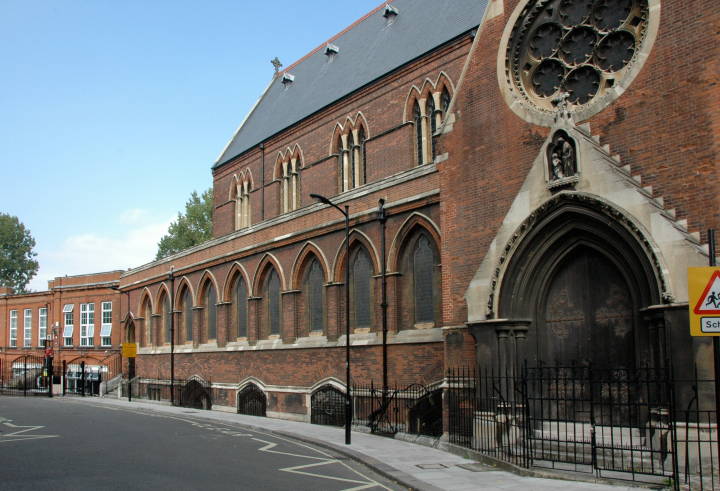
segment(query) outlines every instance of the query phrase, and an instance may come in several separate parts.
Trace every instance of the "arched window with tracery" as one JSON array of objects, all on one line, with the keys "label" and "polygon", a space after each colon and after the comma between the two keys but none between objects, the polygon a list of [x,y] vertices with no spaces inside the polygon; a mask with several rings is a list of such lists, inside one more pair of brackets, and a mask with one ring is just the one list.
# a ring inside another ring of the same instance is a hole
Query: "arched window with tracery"
[{"label": "arched window with tracery", "polygon": [[241,274],[238,274],[233,289],[234,317],[236,332],[236,337],[241,338],[246,338],[248,335],[247,322],[248,324],[247,311],[247,305],[248,293],[246,284]]},{"label": "arched window with tracery", "polygon": [[281,332],[281,311],[280,282],[279,277],[276,271],[271,268],[266,277],[263,292],[263,308],[265,332],[272,336],[279,336]]},{"label": "arched window with tracery", "polygon": [[322,269],[318,260],[314,257],[306,268],[302,284],[304,300],[306,324],[309,332],[323,332],[325,328],[325,307],[324,282],[324,277]]},{"label": "arched window with tracery", "polygon": [[204,336],[200,336],[201,342],[205,340],[207,341],[216,340],[217,336],[217,298],[216,291],[211,281],[208,280],[203,291],[204,323],[204,333],[207,339],[203,339]]},{"label": "arched window with tracery", "polygon": [[372,288],[371,279],[373,272],[372,261],[363,247],[358,247],[351,252],[350,261],[350,311],[351,325],[354,329],[367,328],[371,327],[372,323]]},{"label": "arched window with tracery", "polygon": [[235,228],[236,230],[247,227],[251,225],[250,196],[250,181],[246,178],[241,181],[237,182],[236,186],[235,215]]},{"label": "arched window with tracery", "polygon": [[[422,91],[413,90],[414,94],[408,100],[413,103],[408,117],[415,127],[415,136],[416,156],[418,165],[433,163],[435,156],[435,144],[433,137],[445,120],[451,101],[451,95],[447,80],[442,74],[435,84],[427,80]],[[407,105],[405,110],[409,110]]]},{"label": "arched window with tracery", "polygon": [[402,255],[400,264],[401,284],[399,299],[401,305],[399,311],[401,328],[426,327],[439,326],[440,304],[440,290],[439,255],[434,241],[425,230],[418,230],[408,238],[402,250]]},{"label": "arched window with tracery", "polygon": [[339,136],[337,143],[340,159],[340,164],[341,186],[343,192],[360,186],[366,183],[365,160],[365,142],[367,138],[365,128],[359,123],[356,128],[351,128]]},{"label": "arched window with tracery", "polygon": [[300,155],[296,153],[290,156],[288,151],[288,156],[285,157],[280,164],[280,178],[281,182],[280,199],[280,209],[281,213],[287,213],[300,207],[300,176],[301,160]]}]

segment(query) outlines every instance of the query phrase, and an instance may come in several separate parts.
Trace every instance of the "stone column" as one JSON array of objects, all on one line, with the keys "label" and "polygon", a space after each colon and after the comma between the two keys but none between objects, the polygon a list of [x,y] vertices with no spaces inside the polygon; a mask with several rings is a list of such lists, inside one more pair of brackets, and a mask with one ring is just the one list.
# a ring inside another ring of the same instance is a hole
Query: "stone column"
[{"label": "stone column", "polygon": [[225,347],[228,341],[234,340],[234,336],[231,335],[231,310],[232,303],[228,302],[222,302],[217,305],[217,317],[216,321],[217,325],[217,343],[218,347]]},{"label": "stone column", "polygon": [[300,290],[289,290],[282,293],[282,312],[281,337],[284,343],[290,344],[294,343],[300,334],[299,332],[297,318],[296,314],[297,310],[296,305],[298,299],[301,292]]},{"label": "stone column", "polygon": [[193,347],[196,348],[201,344],[205,342],[205,340],[200,338],[203,331],[202,326],[204,319],[204,308],[200,306],[198,307],[193,307]]},{"label": "stone column", "polygon": [[398,309],[399,297],[398,286],[400,273],[396,272],[388,272],[386,275],[388,308],[387,312],[388,324],[388,333],[397,333],[399,330],[399,321],[398,323],[399,313]]},{"label": "stone column", "polygon": [[342,283],[327,283],[326,287],[327,313],[326,334],[328,341],[337,341],[342,326],[344,327],[344,320],[342,308],[343,296]]},{"label": "stone column", "polygon": [[155,346],[161,346],[164,344],[164,340],[161,336],[162,319],[162,315],[158,314],[152,314],[151,325],[151,344]]},{"label": "stone column", "polygon": [[261,335],[260,323],[261,319],[260,310],[262,297],[248,297],[248,342],[251,346],[257,344],[257,341],[262,338]]}]

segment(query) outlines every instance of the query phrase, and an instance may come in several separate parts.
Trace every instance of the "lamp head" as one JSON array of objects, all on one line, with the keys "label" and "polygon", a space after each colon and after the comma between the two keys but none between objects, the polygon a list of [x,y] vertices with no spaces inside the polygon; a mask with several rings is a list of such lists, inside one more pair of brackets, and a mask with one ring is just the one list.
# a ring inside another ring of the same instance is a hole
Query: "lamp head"
[{"label": "lamp head", "polygon": [[310,197],[317,200],[322,203],[329,205],[332,205],[331,201],[327,198],[324,196],[314,193],[310,193]]}]

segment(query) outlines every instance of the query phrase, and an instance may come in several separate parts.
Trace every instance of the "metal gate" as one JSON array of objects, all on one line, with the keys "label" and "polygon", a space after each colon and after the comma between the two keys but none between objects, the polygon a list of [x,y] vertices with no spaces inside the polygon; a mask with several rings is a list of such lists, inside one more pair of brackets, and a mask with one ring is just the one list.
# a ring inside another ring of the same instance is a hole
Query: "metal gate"
[{"label": "metal gate", "polygon": [[198,377],[192,377],[183,385],[180,396],[179,405],[183,407],[210,410],[212,406],[212,400],[210,394],[211,384],[208,382]]},{"label": "metal gate", "polygon": [[330,385],[325,385],[314,392],[311,397],[311,423],[316,424],[336,426],[345,426],[345,413],[346,395],[337,389]]},{"label": "metal gate", "polygon": [[23,396],[36,395],[40,395],[47,396],[51,395],[51,386],[52,366],[51,359],[43,356],[27,354],[11,360],[4,359],[0,360],[0,394],[9,395],[19,395]]},{"label": "metal gate", "polygon": [[249,384],[238,393],[237,404],[237,412],[241,414],[266,417],[267,399],[265,394],[256,384]]}]

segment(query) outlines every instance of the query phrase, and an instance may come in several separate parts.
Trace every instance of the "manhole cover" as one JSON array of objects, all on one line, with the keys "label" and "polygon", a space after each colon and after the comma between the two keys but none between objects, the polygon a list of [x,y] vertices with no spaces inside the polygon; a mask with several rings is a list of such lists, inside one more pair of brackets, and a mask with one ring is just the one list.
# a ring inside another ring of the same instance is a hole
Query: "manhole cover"
[{"label": "manhole cover", "polygon": [[417,464],[416,466],[422,469],[428,470],[437,469],[444,469],[449,467],[443,464],[435,463],[437,464]]},{"label": "manhole cover", "polygon": [[196,411],[183,411],[183,413],[197,414],[196,413],[198,412]]}]

